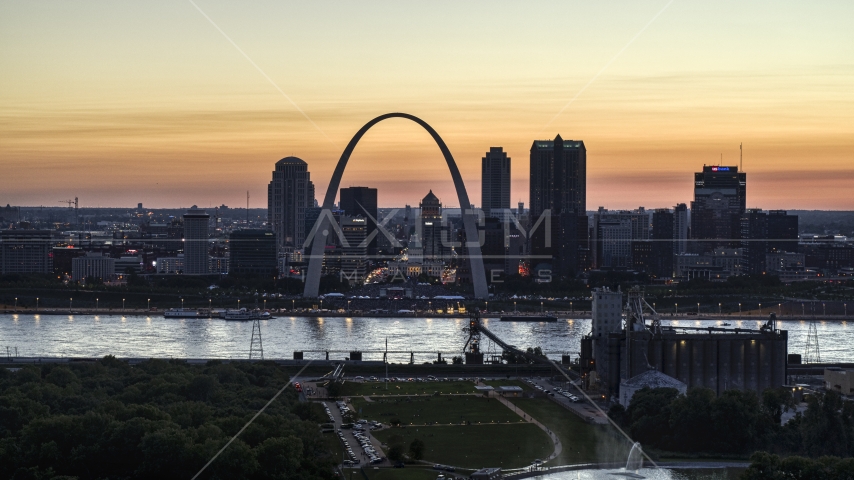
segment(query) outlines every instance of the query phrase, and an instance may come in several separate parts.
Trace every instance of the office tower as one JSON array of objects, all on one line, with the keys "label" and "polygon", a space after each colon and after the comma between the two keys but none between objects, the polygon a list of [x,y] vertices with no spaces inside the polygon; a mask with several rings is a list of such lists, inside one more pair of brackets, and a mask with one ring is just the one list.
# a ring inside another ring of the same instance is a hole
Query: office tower
[{"label": "office tower", "polygon": [[768,215],[759,209],[748,209],[741,216],[740,224],[741,228],[740,235],[743,258],[742,270],[746,273],[756,275],[765,273],[765,258],[768,248]]},{"label": "office tower", "polygon": [[787,252],[794,253],[798,252],[799,231],[799,219],[797,215],[788,215],[787,211],[783,210],[770,210],[767,218],[768,226],[768,253],[778,253]]},{"label": "office tower", "polygon": [[659,278],[672,277],[674,268],[673,262],[677,243],[675,230],[677,213],[666,209],[657,209],[652,213],[651,250],[650,264],[648,272],[652,275]]},{"label": "office tower", "polygon": [[268,185],[268,223],[275,235],[278,248],[288,247],[302,249],[310,228],[306,230],[305,209],[315,206],[315,193],[306,162],[296,157],[287,157],[276,162],[271,181]]},{"label": "office tower", "polygon": [[51,273],[52,267],[50,254],[53,246],[51,232],[47,230],[20,230],[5,230],[0,233],[0,273],[4,274],[23,273]]},{"label": "office tower", "polygon": [[209,225],[210,215],[195,205],[183,215],[184,241],[184,274],[193,275],[201,275],[209,273],[208,246],[209,242]]},{"label": "office tower", "polygon": [[607,268],[629,268],[633,267],[632,256],[632,241],[644,241],[649,239],[649,215],[643,207],[633,211],[610,211],[601,207],[594,215],[593,222],[593,260],[594,268],[600,269]]},{"label": "office tower", "polygon": [[420,209],[420,235],[415,235],[421,242],[424,260],[443,260],[449,253],[449,243],[448,229],[443,225],[442,216],[442,205],[431,189],[428,194],[424,197],[419,205]]},{"label": "office tower", "polygon": [[[586,149],[582,140],[564,140],[558,134],[553,141],[539,140],[533,142],[530,153],[530,192],[528,221],[530,229],[534,227],[547,209],[551,212],[548,218],[542,218],[551,222],[552,235],[557,235],[552,243],[552,270],[562,276],[572,276],[577,272],[586,268],[588,255],[582,255],[587,243],[586,226]],[[548,235],[531,231],[531,253],[535,256],[537,251],[546,253],[545,240]],[[580,242],[581,225],[585,226],[584,242]],[[532,259],[532,262],[543,262]]]},{"label": "office tower", "polygon": [[558,134],[553,141],[538,140],[533,142],[530,153],[530,209],[531,221],[535,222],[544,210],[550,209],[554,215],[564,212],[581,215],[586,213],[586,150],[583,141],[571,140],[563,140]]},{"label": "office tower", "polygon": [[691,202],[691,231],[692,245],[694,253],[702,253],[711,252],[715,247],[735,248],[739,245],[740,219],[746,208],[746,173],[738,173],[738,166],[704,166],[702,172],[695,173],[694,201]]},{"label": "office tower", "polygon": [[229,274],[238,275],[252,275],[274,277],[277,273],[277,241],[273,232],[261,229],[248,229],[233,231],[229,237],[230,260],[229,269]]},{"label": "office tower", "polygon": [[[362,217],[366,223],[366,233],[369,237],[377,228],[376,220],[378,219],[377,189],[366,187],[350,187],[340,189],[340,209],[344,211],[345,215],[352,217]],[[373,257],[377,254],[377,235],[374,236],[367,246],[367,254]]]},{"label": "office tower", "polygon": [[510,208],[510,172],[511,160],[501,147],[491,147],[482,159],[482,197],[481,208],[486,216],[497,217]]},{"label": "office tower", "polygon": [[352,285],[360,284],[364,283],[366,272],[368,247],[365,242],[367,235],[367,230],[368,226],[365,218],[360,216],[351,217],[346,215],[339,217],[339,225],[342,231],[343,241],[341,241],[340,268],[341,280],[346,280]]}]

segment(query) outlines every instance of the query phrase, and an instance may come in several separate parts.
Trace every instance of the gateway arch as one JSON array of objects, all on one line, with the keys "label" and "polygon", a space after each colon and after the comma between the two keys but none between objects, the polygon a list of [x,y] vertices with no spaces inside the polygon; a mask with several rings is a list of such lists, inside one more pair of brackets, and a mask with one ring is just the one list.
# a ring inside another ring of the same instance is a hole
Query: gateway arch
[{"label": "gateway arch", "polygon": [[[463,180],[451,153],[445,143],[434,129],[418,117],[403,113],[389,113],[377,117],[365,124],[353,137],[343,152],[335,169],[326,192],[322,206],[324,212],[331,212],[347,162],[359,141],[368,130],[381,121],[391,118],[401,118],[411,120],[424,128],[438,145],[446,161],[453,180],[462,214],[467,241],[466,246],[473,283],[475,298],[488,299],[488,292],[483,261],[475,219],[477,214],[470,208],[470,203]],[[324,251],[327,237],[331,230],[330,215],[321,214],[312,230],[315,234],[310,254],[307,277],[304,289],[304,297],[318,297]]]}]

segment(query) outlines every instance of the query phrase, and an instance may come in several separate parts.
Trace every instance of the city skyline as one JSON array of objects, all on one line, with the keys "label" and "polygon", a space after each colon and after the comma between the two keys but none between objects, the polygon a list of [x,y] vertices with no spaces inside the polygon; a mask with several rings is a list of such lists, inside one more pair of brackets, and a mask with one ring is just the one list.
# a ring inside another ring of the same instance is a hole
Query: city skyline
[{"label": "city skyline", "polygon": [[[485,4],[455,5],[450,19],[445,6],[396,7],[392,4],[323,7],[264,4],[238,7],[213,3],[158,4],[149,7],[105,4],[55,5],[48,9],[28,4],[4,4],[0,18],[0,62],[9,74],[0,79],[0,120],[4,202],[21,205],[58,205],[57,199],[79,197],[84,207],[141,203],[155,207],[242,204],[249,189],[252,208],[263,208],[263,189],[274,161],[292,154],[309,162],[321,196],[346,142],[365,121],[384,112],[401,111],[422,117],[442,135],[457,160],[472,199],[480,198],[479,160],[490,146],[502,146],[509,157],[524,158],[532,140],[553,138],[556,133],[584,140],[589,152],[587,208],[666,207],[691,201],[691,176],[702,164],[738,165],[739,144],[744,143],[744,170],[752,175],[748,207],[791,209],[851,209],[845,180],[854,176],[851,42],[853,33],[844,25],[854,6],[848,4],[780,5],[769,11],[760,6],[733,4],[708,5],[661,1],[632,4],[615,12],[605,6],[571,6],[543,3],[537,8]],[[356,151],[342,186],[369,184],[379,190],[379,207],[413,205],[431,188],[442,200],[455,198],[439,152],[418,128],[396,120],[370,132]],[[542,12],[550,9],[579,19],[572,29],[544,28],[534,32],[520,26],[542,21]],[[528,200],[528,164],[516,161],[512,168],[511,203]]]}]

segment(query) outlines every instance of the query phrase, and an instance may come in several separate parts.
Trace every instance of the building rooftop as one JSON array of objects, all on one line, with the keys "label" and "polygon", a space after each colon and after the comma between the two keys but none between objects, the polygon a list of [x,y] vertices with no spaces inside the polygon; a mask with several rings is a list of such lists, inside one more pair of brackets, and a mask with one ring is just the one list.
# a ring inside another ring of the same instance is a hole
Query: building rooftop
[{"label": "building rooftop", "polygon": [[307,163],[301,159],[293,156],[288,156],[276,162],[276,165],[307,165]]},{"label": "building rooftop", "polygon": [[651,388],[675,388],[679,389],[688,387],[684,383],[657,370],[649,370],[622,382],[622,385],[641,388],[647,386]]}]

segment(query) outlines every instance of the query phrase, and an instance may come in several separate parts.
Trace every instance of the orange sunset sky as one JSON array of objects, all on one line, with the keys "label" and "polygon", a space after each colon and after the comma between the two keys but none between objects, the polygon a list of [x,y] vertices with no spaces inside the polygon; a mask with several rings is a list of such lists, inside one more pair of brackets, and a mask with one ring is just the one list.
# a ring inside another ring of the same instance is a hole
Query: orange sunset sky
[{"label": "orange sunset sky", "polygon": [[[533,139],[583,139],[588,149],[588,208],[664,207],[692,200],[692,174],[706,164],[737,164],[743,142],[749,208],[854,209],[854,27],[854,2],[707,2],[672,0],[620,2],[227,2],[197,0],[136,2],[0,2],[0,204],[61,206],[57,201],[78,196],[82,206],[135,206],[244,205],[248,189],[253,207],[266,207],[266,186],[275,161],[291,154],[307,161],[321,201],[337,158],[351,137],[368,119],[394,110],[420,116],[440,133],[456,158],[473,202],[480,205],[480,159],[490,146],[502,146],[512,158],[512,203],[528,201],[528,153]],[[430,188],[450,207],[458,204],[441,154],[426,132],[404,120],[387,120],[369,132],[354,153],[342,184],[378,187],[380,206],[415,205]]]}]

